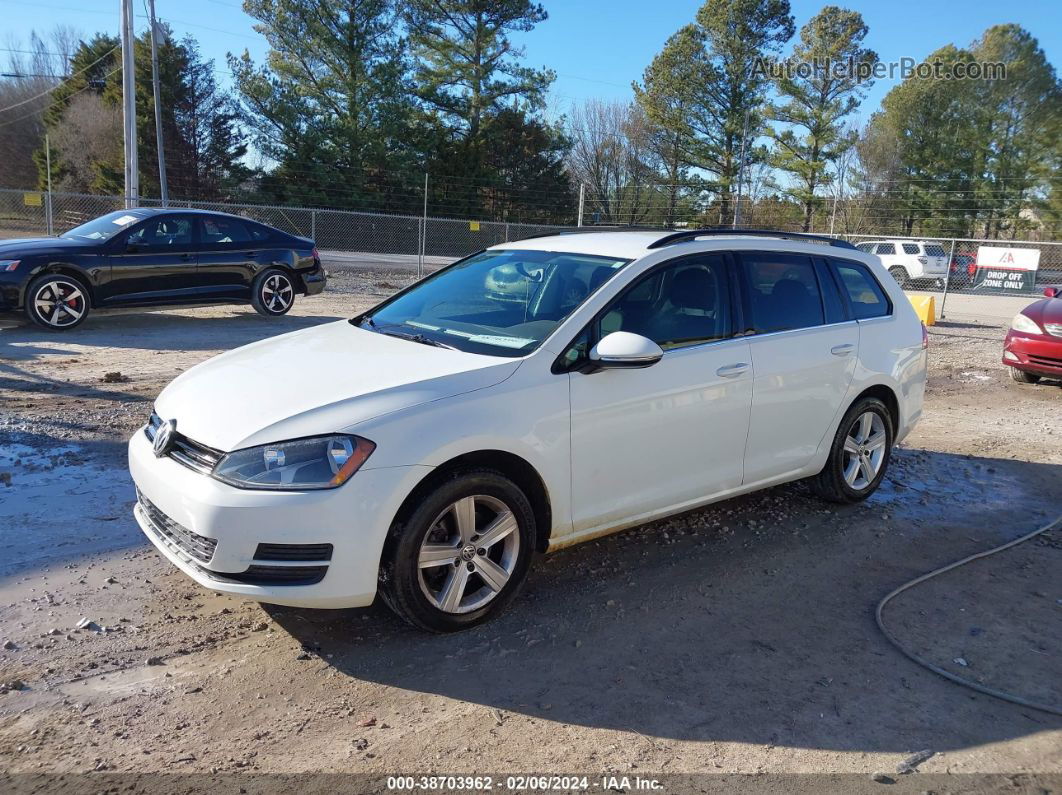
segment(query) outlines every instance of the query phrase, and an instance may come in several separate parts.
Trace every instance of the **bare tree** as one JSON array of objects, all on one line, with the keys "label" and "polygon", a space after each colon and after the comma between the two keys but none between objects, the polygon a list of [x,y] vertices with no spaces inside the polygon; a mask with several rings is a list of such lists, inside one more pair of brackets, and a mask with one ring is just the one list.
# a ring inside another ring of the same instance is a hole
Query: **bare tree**
[{"label": "bare tree", "polygon": [[64,164],[63,175],[56,189],[73,192],[95,192],[122,170],[122,125],[120,109],[102,100],[99,95],[90,92],[74,96],[54,130],[52,144],[55,153]]},{"label": "bare tree", "polygon": [[0,164],[0,188],[35,188],[38,182],[38,170],[33,160],[33,153],[43,146],[45,130],[43,115],[51,103],[50,92],[68,73],[70,59],[77,46],[77,36],[71,27],[59,25],[46,38],[32,31],[28,43],[10,35],[4,39],[5,49],[9,51],[4,77],[0,79]]},{"label": "bare tree", "polygon": [[589,100],[581,107],[574,109],[567,130],[572,145],[566,164],[574,184],[586,184],[588,216],[596,223],[636,224],[644,221],[650,210],[659,203],[658,177],[654,165],[655,156],[650,127],[643,113],[631,103]]}]

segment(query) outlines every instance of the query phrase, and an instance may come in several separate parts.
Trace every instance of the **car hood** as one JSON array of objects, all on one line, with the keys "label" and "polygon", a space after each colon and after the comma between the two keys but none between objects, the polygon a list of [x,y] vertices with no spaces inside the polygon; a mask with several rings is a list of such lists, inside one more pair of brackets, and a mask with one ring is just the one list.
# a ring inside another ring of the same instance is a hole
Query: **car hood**
[{"label": "car hood", "polygon": [[22,256],[45,254],[51,254],[86,248],[86,244],[79,241],[62,238],[47,237],[43,238],[33,238],[0,240],[0,258],[10,258]]},{"label": "car hood", "polygon": [[224,353],[188,370],[165,388],[154,404],[162,420],[176,419],[178,432],[206,446],[226,451],[288,439],[353,429],[357,424],[394,411],[492,386],[508,378],[519,367],[520,361],[443,349],[358,328],[344,320],[271,338]]},{"label": "car hood", "polygon": [[1024,308],[1022,313],[1034,320],[1041,326],[1048,323],[1055,324],[1062,324],[1062,299],[1056,298],[1044,298]]}]

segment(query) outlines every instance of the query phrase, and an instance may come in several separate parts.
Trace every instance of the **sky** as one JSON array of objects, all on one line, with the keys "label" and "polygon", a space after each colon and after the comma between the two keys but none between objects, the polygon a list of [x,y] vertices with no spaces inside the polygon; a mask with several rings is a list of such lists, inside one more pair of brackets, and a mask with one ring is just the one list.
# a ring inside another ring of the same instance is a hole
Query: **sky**
[{"label": "sky", "polygon": [[[632,97],[631,86],[671,34],[692,20],[703,0],[541,0],[550,19],[515,40],[525,48],[527,66],[552,68],[558,75],[550,94],[549,113],[557,117],[589,98],[628,100]],[[865,43],[886,62],[906,57],[920,59],[947,43],[966,46],[994,24],[1018,23],[1033,33],[1057,70],[1062,64],[1062,18],[1057,0],[884,0],[834,3],[860,11],[870,29]],[[219,83],[229,85],[225,53],[247,50],[259,61],[266,51],[264,39],[252,30],[253,21],[242,12],[240,0],[156,0],[157,16],[170,24],[179,38],[191,33],[199,42],[204,57],[214,59]],[[72,26],[86,37],[103,30],[118,34],[119,0],[0,0],[4,24],[0,32],[0,63],[6,63],[4,48],[18,48],[34,29],[44,34],[60,23]],[[862,124],[897,80],[879,80],[870,90],[853,122]],[[790,0],[798,29],[825,5],[825,0]],[[138,32],[146,28],[145,0],[135,0]]]}]

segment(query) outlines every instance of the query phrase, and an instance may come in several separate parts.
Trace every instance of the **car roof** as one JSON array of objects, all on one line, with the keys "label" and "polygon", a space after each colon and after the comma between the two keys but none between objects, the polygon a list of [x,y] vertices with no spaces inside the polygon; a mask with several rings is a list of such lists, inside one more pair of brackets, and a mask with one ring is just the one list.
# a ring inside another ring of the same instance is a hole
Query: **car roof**
[{"label": "car roof", "polygon": [[779,237],[771,237],[764,234],[742,235],[739,230],[731,234],[713,232],[702,237],[692,237],[656,248],[651,245],[675,233],[672,229],[628,231],[568,233],[529,238],[491,246],[489,250],[530,250],[592,255],[630,259],[637,259],[657,251],[668,251],[678,255],[684,251],[743,250],[762,250],[785,251],[859,259],[869,256],[853,247],[834,247],[812,240],[807,241],[783,236],[788,233],[779,232]]},{"label": "car roof", "polygon": [[139,217],[148,217],[152,215],[165,214],[185,214],[215,216],[227,217],[242,220],[255,221],[246,217],[224,212],[195,208],[171,207],[142,207],[129,210],[129,214],[136,215]]}]

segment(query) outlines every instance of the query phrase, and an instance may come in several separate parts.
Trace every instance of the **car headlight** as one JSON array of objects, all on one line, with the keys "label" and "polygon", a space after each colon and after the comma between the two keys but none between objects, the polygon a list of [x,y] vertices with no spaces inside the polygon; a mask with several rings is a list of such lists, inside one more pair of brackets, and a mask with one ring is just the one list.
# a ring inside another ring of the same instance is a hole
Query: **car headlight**
[{"label": "car headlight", "polygon": [[354,435],[329,435],[284,441],[238,450],[224,455],[213,470],[212,477],[239,488],[292,491],[336,488],[348,480],[364,463],[377,446],[371,441]]},{"label": "car headlight", "polygon": [[1012,321],[1011,326],[1012,329],[1020,332],[1038,334],[1043,334],[1043,332],[1037,323],[1027,316],[1019,312]]}]

